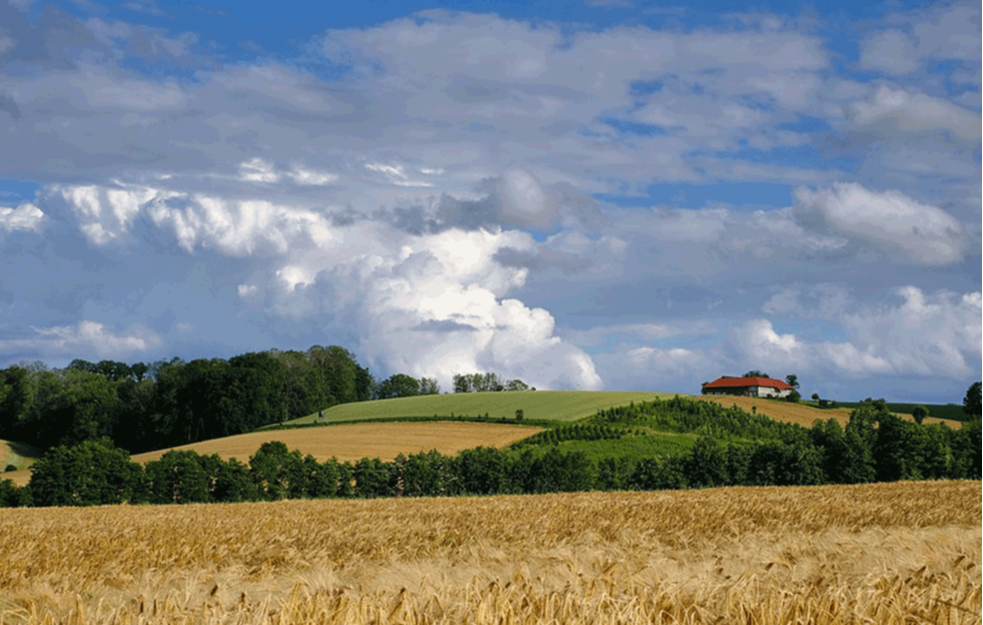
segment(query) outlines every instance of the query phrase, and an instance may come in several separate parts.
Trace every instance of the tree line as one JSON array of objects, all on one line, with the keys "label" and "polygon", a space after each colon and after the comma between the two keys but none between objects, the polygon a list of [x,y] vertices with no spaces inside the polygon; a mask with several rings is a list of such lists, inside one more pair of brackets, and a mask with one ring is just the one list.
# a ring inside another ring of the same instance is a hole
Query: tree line
[{"label": "tree line", "polygon": [[44,448],[106,438],[131,453],[163,448],[251,431],[261,426],[300,417],[338,404],[373,399],[377,385],[367,369],[359,365],[354,356],[344,348],[314,346],[305,352],[275,350],[238,355],[227,360],[218,358],[184,361],[178,358],[150,363],[129,364],[109,360],[93,363],[77,359],[64,369],[49,369],[42,363],[13,366],[0,370],[0,438],[19,441]]},{"label": "tree line", "polygon": [[[172,451],[142,467],[106,439],[53,448],[34,465],[30,484],[20,489],[8,480],[0,484],[0,505],[88,505],[126,503],[238,502],[289,498],[425,496],[520,494],[594,490],[655,490],[740,485],[786,485],[847,484],[880,481],[935,479],[981,479],[981,429],[978,417],[959,430],[905,421],[889,412],[883,400],[866,400],[854,410],[845,428],[833,419],[806,428],[706,402],[677,398],[600,411],[585,423],[557,428],[557,434],[541,436],[539,445],[521,444],[505,450],[482,448],[463,451],[450,458],[434,451],[397,457],[394,461],[364,458],[354,463],[331,460],[320,462],[278,442],[265,443],[246,463],[184,451]],[[593,461],[582,451],[565,451],[560,440],[615,438],[630,431],[652,427],[700,436],[689,451],[676,455],[647,457],[619,456]]]},{"label": "tree line", "polygon": [[522,391],[535,390],[519,379],[505,380],[495,373],[490,372],[486,373],[458,374],[453,376],[454,393],[498,392],[505,391],[518,392]]}]

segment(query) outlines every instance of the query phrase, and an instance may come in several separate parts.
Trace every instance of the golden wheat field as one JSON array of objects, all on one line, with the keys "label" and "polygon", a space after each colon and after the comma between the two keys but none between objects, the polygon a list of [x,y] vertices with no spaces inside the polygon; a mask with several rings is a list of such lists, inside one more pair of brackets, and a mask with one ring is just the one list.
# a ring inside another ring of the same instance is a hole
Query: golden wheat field
[{"label": "golden wheat field", "polygon": [[[741,409],[750,413],[753,406],[758,413],[779,421],[794,423],[811,428],[816,419],[825,421],[831,418],[835,419],[844,427],[849,421],[852,408],[820,409],[811,406],[775,400],[737,396],[696,396],[696,398],[717,403],[728,408],[736,404]],[[931,417],[925,417],[925,424],[944,423],[954,429],[961,429],[962,422]],[[913,422],[912,415],[899,414],[903,418]]]},{"label": "golden wheat field", "polygon": [[527,624],[703,623],[981,623],[981,485],[979,481],[784,488],[737,488],[655,493],[592,493],[478,498],[296,501],[250,504],[0,510],[0,623],[269,623],[384,624],[420,623]]},{"label": "golden wheat field", "polygon": [[[479,446],[503,447],[539,432],[542,428],[501,424],[460,422],[394,422],[377,424],[369,423],[280,430],[265,430],[223,438],[208,440],[173,448],[178,450],[191,449],[206,455],[216,453],[225,459],[235,457],[246,462],[266,441],[281,441],[290,449],[298,449],[305,455],[309,454],[322,461],[335,457],[341,461],[356,461],[365,457],[392,460],[400,453],[407,454],[435,450],[445,455],[453,455],[462,450]],[[132,460],[143,463],[160,458],[168,449],[133,455]]]}]

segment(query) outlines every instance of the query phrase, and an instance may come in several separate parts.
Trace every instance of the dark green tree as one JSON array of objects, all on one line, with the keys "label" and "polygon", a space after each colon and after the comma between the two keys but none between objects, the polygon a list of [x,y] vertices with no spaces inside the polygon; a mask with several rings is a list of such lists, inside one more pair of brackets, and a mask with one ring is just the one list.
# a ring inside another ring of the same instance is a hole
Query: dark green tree
[{"label": "dark green tree", "polygon": [[506,492],[508,465],[505,453],[493,448],[479,447],[474,449],[461,451],[455,460],[454,469],[460,491],[464,494],[479,495],[492,495]]},{"label": "dark green tree", "polygon": [[701,436],[685,459],[684,470],[686,481],[691,487],[710,487],[727,485],[730,480],[727,470],[727,457],[726,450],[720,442],[711,437]]},{"label": "dark green tree", "polygon": [[299,498],[305,495],[308,489],[307,476],[300,451],[289,451],[285,444],[279,441],[264,442],[260,448],[250,459],[250,466],[261,497],[270,501],[288,498]]},{"label": "dark green tree", "polygon": [[211,481],[210,476],[203,468],[200,455],[192,450],[173,450],[165,453],[159,460],[148,462],[145,467],[145,472],[149,481],[149,502],[158,504],[204,502],[210,501],[209,489]]},{"label": "dark green tree", "polygon": [[981,407],[981,382],[977,381],[969,387],[963,401],[963,409],[966,414],[972,416],[980,416],[983,411]]},{"label": "dark green tree", "polygon": [[919,405],[915,407],[912,411],[912,415],[916,423],[920,425],[924,422],[925,417],[929,416],[929,410],[924,406]]},{"label": "dark green tree", "polygon": [[406,374],[394,374],[379,384],[379,388],[377,394],[379,399],[384,399],[416,396],[420,394],[420,381]]},{"label": "dark green tree", "polygon": [[362,498],[372,498],[390,496],[392,492],[390,484],[390,466],[377,458],[363,458],[355,463],[353,474],[355,483],[354,488],[354,496]]},{"label": "dark green tree", "polygon": [[139,501],[140,495],[146,491],[145,477],[142,466],[129,460],[129,456],[124,450],[114,447],[108,439],[84,441],[72,447],[59,446],[51,449],[33,465],[30,487],[36,506],[77,506],[114,504]]},{"label": "dark green tree", "polygon": [[437,379],[422,377],[419,382],[419,395],[436,395],[440,394],[440,387]]}]

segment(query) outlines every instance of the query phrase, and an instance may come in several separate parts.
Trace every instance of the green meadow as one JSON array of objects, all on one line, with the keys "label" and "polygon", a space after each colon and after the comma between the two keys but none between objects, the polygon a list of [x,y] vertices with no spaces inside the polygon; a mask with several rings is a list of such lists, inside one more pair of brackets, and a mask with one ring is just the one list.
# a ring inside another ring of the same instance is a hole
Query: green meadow
[{"label": "green meadow", "polygon": [[[593,415],[599,410],[639,402],[670,398],[677,394],[672,393],[605,391],[528,391],[524,392],[502,392],[432,395],[344,404],[325,410],[323,422],[332,423],[411,417],[456,416],[475,417],[488,415],[490,419],[514,419],[517,410],[523,410],[525,420],[549,420],[571,422]],[[286,426],[317,423],[319,414],[316,413],[286,422]]]}]

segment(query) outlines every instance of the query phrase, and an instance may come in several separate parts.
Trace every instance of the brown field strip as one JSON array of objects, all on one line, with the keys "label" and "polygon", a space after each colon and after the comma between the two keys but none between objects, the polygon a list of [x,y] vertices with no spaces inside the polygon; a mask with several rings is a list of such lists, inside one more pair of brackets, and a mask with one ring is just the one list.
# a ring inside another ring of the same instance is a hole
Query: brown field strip
[{"label": "brown field strip", "polygon": [[[766,399],[736,396],[695,396],[696,398],[717,403],[728,408],[736,404],[741,409],[751,413],[752,406],[757,409],[757,413],[765,415],[777,420],[792,423],[796,423],[805,427],[811,427],[817,419],[825,421],[831,418],[836,419],[840,424],[845,426],[849,420],[851,408],[819,409],[811,406]],[[961,429],[962,422],[929,417],[924,420],[924,424],[943,423],[954,429]],[[911,415],[899,414],[903,418],[913,422]]]},{"label": "brown field strip", "polygon": [[675,492],[574,494],[475,498],[289,501],[274,503],[170,506],[121,506],[81,509],[7,509],[0,516],[0,624],[217,623],[337,624],[470,623],[478,624],[751,623],[981,623],[981,483],[977,481],[782,488],[733,488]]},{"label": "brown field strip", "polygon": [[[541,428],[508,425],[461,422],[389,423],[367,423],[295,429],[262,431],[200,442],[173,448],[178,450],[191,449],[206,455],[217,454],[225,459],[235,457],[245,463],[266,441],[282,441],[291,450],[296,449],[321,461],[334,457],[342,461],[355,461],[365,457],[391,460],[401,453],[405,455],[435,449],[445,455],[453,455],[462,450],[480,446],[500,448],[539,432]],[[160,458],[168,449],[132,455],[134,461],[144,463]]]}]

